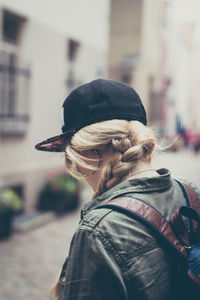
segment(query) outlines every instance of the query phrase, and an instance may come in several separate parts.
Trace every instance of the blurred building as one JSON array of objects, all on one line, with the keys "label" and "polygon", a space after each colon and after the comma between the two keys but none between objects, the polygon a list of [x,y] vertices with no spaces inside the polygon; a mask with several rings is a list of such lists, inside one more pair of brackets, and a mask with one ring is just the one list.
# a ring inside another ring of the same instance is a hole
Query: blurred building
[{"label": "blurred building", "polygon": [[178,119],[181,126],[188,130],[200,132],[200,122],[199,118],[200,110],[200,88],[198,83],[200,72],[200,44],[199,40],[200,28],[200,18],[198,12],[200,5],[199,1],[193,1],[189,2],[184,0],[185,1],[162,1],[165,9],[163,17],[164,18],[163,29],[163,44],[165,44],[165,69],[162,75],[163,81],[169,83],[166,89],[166,93],[165,106],[167,107],[166,114],[166,123],[168,131],[172,135],[177,133],[177,124],[176,120]]},{"label": "blurred building", "polygon": [[109,76],[114,79],[122,81],[133,86],[141,96],[146,107],[148,115],[148,118],[151,124],[157,124],[162,116],[159,115],[160,107],[160,87],[161,81],[160,77],[161,67],[161,33],[162,11],[162,1],[158,0],[111,0],[110,35],[109,60]]},{"label": "blurred building", "polygon": [[149,124],[160,127],[160,133],[173,138],[180,132],[182,126],[196,131],[200,131],[200,121],[199,117],[200,111],[200,91],[198,82],[200,71],[200,44],[199,40],[200,28],[200,18],[198,12],[200,7],[200,3],[195,0],[189,2],[186,0],[181,1],[169,0],[111,0],[110,34],[109,55],[109,76],[114,79],[123,81],[133,86],[140,94],[147,110]]},{"label": "blurred building", "polygon": [[[25,212],[34,210],[38,194],[44,181],[49,177],[64,169],[64,154],[38,152],[34,149],[34,145],[41,140],[59,134],[61,122],[60,118],[61,106],[67,94],[76,86],[98,77],[106,77],[106,52],[107,42],[104,33],[107,28],[108,4],[103,0],[99,6],[96,1],[87,0],[88,6],[83,6],[78,13],[71,15],[77,11],[77,4],[83,5],[82,1],[60,1],[60,7],[55,0],[32,1],[0,0],[0,187],[13,187],[23,199]],[[89,21],[91,29],[86,27]],[[94,32],[98,33],[98,37],[94,36]]]}]

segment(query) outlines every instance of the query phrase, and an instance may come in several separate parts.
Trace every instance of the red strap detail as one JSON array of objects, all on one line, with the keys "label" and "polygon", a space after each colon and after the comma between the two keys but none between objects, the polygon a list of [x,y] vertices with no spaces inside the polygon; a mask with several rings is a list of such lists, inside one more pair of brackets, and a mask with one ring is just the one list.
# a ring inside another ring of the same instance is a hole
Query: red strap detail
[{"label": "red strap detail", "polygon": [[181,245],[180,241],[176,238],[170,225],[160,213],[152,207],[146,203],[138,199],[130,197],[118,197],[120,198],[115,198],[106,203],[106,205],[115,205],[119,207],[123,208],[136,214],[149,223],[155,227],[157,231],[158,231],[180,252],[186,257],[188,256],[187,252],[183,245]]},{"label": "red strap detail", "polygon": [[200,216],[200,200],[197,194],[191,186],[187,184],[183,183],[182,184],[186,190],[186,191],[188,195],[189,200],[191,207],[197,211]]},{"label": "red strap detail", "polygon": [[[191,186],[187,184],[183,183],[182,184],[184,187],[187,193],[190,204],[190,206],[198,212],[198,213],[200,217],[200,200],[197,194]],[[196,231],[198,225],[197,222],[193,221],[194,230]]]}]

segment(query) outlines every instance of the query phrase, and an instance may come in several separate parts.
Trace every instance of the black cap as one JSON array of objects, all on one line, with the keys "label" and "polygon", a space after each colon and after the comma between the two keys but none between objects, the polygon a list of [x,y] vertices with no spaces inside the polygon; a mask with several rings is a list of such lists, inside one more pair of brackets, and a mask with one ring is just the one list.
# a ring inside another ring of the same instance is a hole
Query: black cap
[{"label": "black cap", "polygon": [[115,119],[134,120],[140,121],[145,125],[147,124],[146,113],[143,105],[139,96],[133,88],[124,83],[116,81],[104,79],[98,79],[85,84],[84,84],[73,90],[65,100],[62,107],[62,134],[56,136],[38,143],[35,147],[36,149],[46,151],[63,152],[66,141],[75,133],[82,128],[88,125],[107,120]]}]

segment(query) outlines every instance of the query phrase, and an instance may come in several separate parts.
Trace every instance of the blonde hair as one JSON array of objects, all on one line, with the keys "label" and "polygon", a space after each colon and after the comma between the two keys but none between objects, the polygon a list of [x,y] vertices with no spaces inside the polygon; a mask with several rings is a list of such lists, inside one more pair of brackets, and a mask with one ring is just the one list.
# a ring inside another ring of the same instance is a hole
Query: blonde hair
[{"label": "blonde hair", "polygon": [[[78,169],[80,167],[84,167],[91,170],[97,170],[97,167],[89,165],[84,160],[93,161],[94,159],[87,158],[80,154],[84,151],[92,150],[103,151],[108,147],[112,148],[113,155],[109,163],[103,167],[99,184],[93,196],[93,199],[117,184],[127,179],[130,175],[138,166],[141,162],[147,162],[153,164],[156,159],[158,146],[155,140],[155,133],[153,129],[144,125],[138,121],[131,121],[114,119],[111,120],[100,122],[87,126],[81,129],[67,142],[65,152],[65,159],[67,171],[73,176],[77,178],[82,177]],[[52,294],[57,298],[54,299],[59,299],[59,283],[57,282],[52,290]]]}]

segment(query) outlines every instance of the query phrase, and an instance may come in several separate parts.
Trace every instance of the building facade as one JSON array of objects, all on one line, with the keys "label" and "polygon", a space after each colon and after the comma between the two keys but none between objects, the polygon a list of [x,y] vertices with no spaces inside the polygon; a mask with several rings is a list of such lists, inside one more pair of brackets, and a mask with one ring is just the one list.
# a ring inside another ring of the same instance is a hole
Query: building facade
[{"label": "building facade", "polygon": [[[81,37],[82,22],[86,18],[90,19],[90,13],[86,6],[83,12],[83,19],[70,25],[80,27],[80,34],[79,38],[69,26],[62,30],[43,23],[35,17],[35,12],[26,2],[24,9],[17,7],[18,1],[0,1],[0,6],[0,187],[12,187],[22,197],[25,211],[35,210],[38,194],[45,180],[57,172],[64,170],[64,154],[45,153],[34,150],[34,145],[38,142],[61,132],[61,120],[60,116],[62,104],[66,96],[74,87],[99,77],[105,77],[107,73],[106,64],[107,60],[106,49],[106,43],[103,39],[101,28],[105,30],[105,25],[108,15],[109,7],[100,5],[99,11],[104,18],[98,18],[98,23],[92,26],[98,29],[104,46],[100,48],[98,42],[93,41],[83,32]],[[53,1],[45,1],[47,6],[54,3],[56,10],[57,4]],[[66,8],[65,15],[70,14]],[[61,10],[65,4],[63,0]],[[33,5],[40,1],[35,1]]]},{"label": "building facade", "polygon": [[[179,118],[181,124],[185,129],[200,132],[200,124],[199,120],[200,106],[200,91],[198,82],[200,71],[200,45],[199,41],[200,25],[200,19],[198,13],[198,9],[200,8],[200,4],[196,1],[192,1],[189,3],[184,0],[183,2],[175,1],[167,2],[165,16],[165,24],[164,28],[165,36],[165,42],[167,50],[165,78],[166,76],[170,82],[169,88],[168,107],[172,108],[167,110],[168,127],[171,122],[172,124],[172,119]],[[176,132],[176,128],[174,128],[173,132]]]},{"label": "building facade", "polygon": [[199,41],[200,25],[200,18],[198,12],[200,5],[198,1],[194,0],[190,2],[186,0],[181,1],[169,0],[111,0],[111,6],[109,56],[109,76],[114,79],[123,81],[133,86],[140,94],[147,110],[149,124],[158,127],[161,134],[173,139],[180,133],[182,127],[191,131],[200,132],[200,123],[199,119],[200,107],[199,94],[200,96],[198,80],[200,69],[200,45]]},{"label": "building facade", "polygon": [[160,90],[160,82],[161,46],[161,35],[160,31],[162,19],[162,2],[158,0],[149,1],[151,0],[111,0],[111,16],[109,54],[109,76],[114,79],[123,81],[133,86],[140,94],[146,107],[148,114],[148,118],[151,123],[156,123],[157,121],[155,112],[158,106],[157,104]]}]

